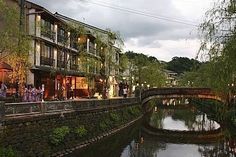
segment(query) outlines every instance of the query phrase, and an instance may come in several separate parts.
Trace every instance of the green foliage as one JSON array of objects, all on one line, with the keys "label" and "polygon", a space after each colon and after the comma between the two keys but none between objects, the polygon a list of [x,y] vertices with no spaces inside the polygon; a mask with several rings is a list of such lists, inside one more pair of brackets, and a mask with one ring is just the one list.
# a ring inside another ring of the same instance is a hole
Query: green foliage
[{"label": "green foliage", "polygon": [[0,0],[0,15],[1,23],[3,27],[4,28],[0,30],[1,39],[0,42],[0,53],[3,53],[7,51],[12,50],[16,51],[18,47],[17,39],[18,39],[20,31],[19,30],[19,19],[20,21],[19,14],[19,10],[14,6],[10,7],[6,5],[6,3],[2,0]]},{"label": "green foliage", "polygon": [[0,146],[0,157],[16,157],[20,156],[16,154],[18,153],[15,151],[10,147],[6,148],[1,148]]},{"label": "green foliage", "polygon": [[128,55],[122,54],[120,56],[120,64],[119,62],[120,66],[120,72],[123,72],[128,68],[129,60],[127,56]]},{"label": "green foliage", "polygon": [[114,113],[110,113],[110,117],[112,121],[117,122],[121,121],[120,120],[120,118],[118,114]]},{"label": "green foliage", "polygon": [[137,116],[141,113],[140,109],[136,107],[132,107],[128,108],[128,113],[132,115]]},{"label": "green foliage", "polygon": [[180,86],[193,87],[210,87],[211,80],[210,79],[210,75],[211,75],[209,71],[208,66],[209,63],[205,63],[201,65],[199,69],[195,69],[189,72],[185,72],[184,74],[180,76],[179,82]]},{"label": "green foliage", "polygon": [[147,64],[146,68],[142,69],[141,72],[141,78],[144,78],[144,84],[146,81],[148,85],[149,84],[152,87],[161,87],[165,85],[165,74],[163,73],[161,65],[158,63],[154,63],[156,62]]},{"label": "green foliage", "polygon": [[149,122],[151,126],[158,128],[163,128],[163,122],[164,112],[161,110],[156,111],[158,112],[153,112],[150,118],[150,122]]},{"label": "green foliage", "polygon": [[186,57],[173,57],[171,61],[167,63],[167,67],[166,67],[167,69],[175,72],[179,74],[189,71],[191,71],[191,70],[199,67],[200,63],[199,61],[192,59],[190,59]]},{"label": "green foliage", "polygon": [[235,83],[236,73],[236,56],[235,52],[236,48],[235,44],[236,40],[236,35],[235,31],[236,21],[235,17],[236,13],[235,9],[236,1],[230,0],[219,0],[214,6],[213,8],[206,13],[205,21],[200,25],[200,30],[202,37],[201,45],[198,56],[203,58],[203,57],[209,60],[208,69],[206,72],[210,72],[210,79],[212,83],[209,86],[219,91],[222,90],[223,93],[226,94],[231,90],[226,86],[229,84]]},{"label": "green foliage", "polygon": [[61,141],[62,143],[65,137],[70,131],[69,127],[67,126],[61,126],[63,127],[56,128],[54,129],[50,137],[50,142],[55,145],[57,145],[61,143]]},{"label": "green foliage", "polygon": [[210,117],[217,121],[218,122],[223,122],[230,119],[230,115],[227,113],[226,106],[220,102],[213,100],[206,100],[196,99],[192,99],[191,102],[194,102],[190,104],[194,104],[195,107],[199,110],[207,113],[209,117]]},{"label": "green foliage", "polygon": [[83,137],[87,135],[88,131],[86,129],[84,125],[79,126],[78,128],[76,128],[75,132],[79,137]]},{"label": "green foliage", "polygon": [[101,123],[100,121],[99,128],[103,131],[105,131],[108,127],[108,126],[103,120]]},{"label": "green foliage", "polygon": [[[135,53],[130,51],[129,51],[124,54],[125,55],[126,55],[129,60],[128,69],[129,77],[128,75],[129,79],[128,81],[136,84],[137,83],[146,85],[149,84],[151,88],[152,87],[155,86],[155,87],[159,87],[164,86],[165,82],[165,76],[163,72],[163,67],[160,63],[156,58],[152,56],[148,57],[147,55]],[[133,80],[134,77],[134,82]]]},{"label": "green foliage", "polygon": [[7,6],[3,0],[0,0],[0,17],[2,30],[1,28],[0,33],[1,38],[0,43],[0,53],[2,54],[0,60],[3,60],[9,64],[13,69],[12,73],[9,76],[11,83],[13,83],[17,80],[20,86],[19,90],[20,89],[24,89],[22,88],[26,80],[26,72],[28,69],[30,65],[28,59],[29,52],[31,48],[30,43],[30,38],[23,29],[19,29],[24,27],[20,26],[19,28],[20,24],[19,8],[17,8],[17,4],[14,6],[15,5]]}]

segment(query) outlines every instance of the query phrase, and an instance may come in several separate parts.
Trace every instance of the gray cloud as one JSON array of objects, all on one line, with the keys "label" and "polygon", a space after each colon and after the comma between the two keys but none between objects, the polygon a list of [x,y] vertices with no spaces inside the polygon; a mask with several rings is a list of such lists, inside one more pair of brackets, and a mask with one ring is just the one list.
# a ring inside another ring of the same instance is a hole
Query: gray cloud
[{"label": "gray cloud", "polygon": [[[65,1],[59,0],[55,3],[55,0],[49,0],[45,1],[37,0],[30,0],[45,7],[54,12],[56,11],[65,15],[82,21],[102,28],[110,28],[113,30],[121,32],[122,36],[127,40],[129,38],[135,38],[147,36],[151,36],[156,35],[157,39],[168,38],[166,37],[172,38],[176,35],[167,34],[165,33],[177,31],[175,29],[182,29],[186,27],[185,25],[177,24],[159,19],[153,19],[153,18],[129,13],[122,11],[112,9],[89,3],[85,0],[82,1],[70,0]],[[178,14],[178,10],[172,5],[172,0],[153,0],[147,3],[147,1],[141,0],[137,3],[137,0],[131,0],[123,2],[115,0],[108,3],[129,8],[133,8],[147,12],[154,13],[152,14],[158,13],[158,15],[167,15],[171,17]],[[187,36],[188,34],[182,32],[182,36],[176,36],[181,38]]]},{"label": "gray cloud", "polygon": [[[134,47],[158,48],[160,49],[166,46],[159,42],[165,40],[170,40],[177,41],[183,39],[191,39],[193,40],[197,38],[197,33],[192,30],[197,28],[190,26],[181,24],[156,18],[147,17],[126,12],[112,9],[108,7],[105,7],[91,3],[93,2],[105,5],[120,6],[137,10],[157,16],[168,17],[168,19],[185,21],[187,18],[194,22],[200,18],[197,12],[191,9],[190,14],[186,14],[186,11],[180,10],[180,8],[185,8],[185,6],[182,6],[183,1],[177,6],[177,0],[127,0],[113,0],[111,1],[105,0],[49,0],[45,1],[39,0],[29,0],[43,6],[47,9],[53,12],[58,12],[67,16],[89,24],[103,29],[109,28],[115,31],[119,31],[121,35],[125,40],[125,43],[132,44],[133,48]],[[171,55],[181,51],[181,47],[180,50],[172,49],[170,53],[163,53],[161,57],[165,58],[169,58],[171,53]],[[205,0],[199,0],[198,4],[203,1],[205,4]],[[156,53],[156,52],[148,52],[152,55]],[[180,53],[185,55],[187,51]],[[164,54],[167,57],[163,57]],[[185,13],[184,15],[181,13]]]},{"label": "gray cloud", "polygon": [[28,0],[30,1],[37,4],[42,6],[50,11],[54,13],[55,12],[62,12],[66,14],[68,16],[73,17],[70,15],[77,15],[79,10],[80,13],[89,11],[89,8],[86,7],[82,5],[76,0],[66,0],[68,1],[62,0],[56,0],[58,1],[52,0],[46,0],[48,1],[40,0]]},{"label": "gray cloud", "polygon": [[147,37],[143,36],[144,37],[134,38],[130,38],[126,41],[133,44],[134,45],[142,47],[151,48],[160,48],[161,46],[161,45],[158,40],[157,41],[155,36],[151,36]]}]

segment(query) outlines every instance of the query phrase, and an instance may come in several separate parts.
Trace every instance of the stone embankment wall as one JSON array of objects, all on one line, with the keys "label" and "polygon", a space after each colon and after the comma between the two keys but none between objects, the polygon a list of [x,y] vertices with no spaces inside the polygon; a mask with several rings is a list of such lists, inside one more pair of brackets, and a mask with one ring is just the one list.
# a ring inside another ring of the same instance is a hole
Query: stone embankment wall
[{"label": "stone embankment wall", "polygon": [[107,136],[120,129],[123,128],[135,120],[142,115],[141,108],[139,104],[132,104],[134,105],[125,106],[113,109],[104,110],[94,110],[83,112],[76,111],[72,112],[52,114],[50,115],[31,116],[19,118],[12,118],[3,122],[0,131],[0,155],[13,154],[16,156],[26,157],[55,156],[60,156],[74,150],[90,144],[97,140],[101,139],[103,137]]}]

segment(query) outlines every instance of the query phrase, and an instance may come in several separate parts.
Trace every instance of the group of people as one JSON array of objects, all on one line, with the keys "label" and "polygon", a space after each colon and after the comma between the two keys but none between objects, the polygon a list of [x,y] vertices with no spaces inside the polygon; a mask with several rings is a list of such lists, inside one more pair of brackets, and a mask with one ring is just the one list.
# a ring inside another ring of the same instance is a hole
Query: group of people
[{"label": "group of people", "polygon": [[124,96],[122,97],[126,98],[128,94],[128,84],[126,83],[121,82],[120,84],[119,82],[119,96]]},{"label": "group of people", "polygon": [[123,94],[124,98],[127,98],[128,91],[128,87],[126,85],[123,89]]},{"label": "group of people", "polygon": [[74,99],[74,94],[72,86],[70,82],[69,81],[68,79],[66,83],[66,89],[65,87],[66,93],[66,98],[67,100],[71,98]]},{"label": "group of people", "polygon": [[34,85],[28,85],[30,86],[26,86],[24,90],[23,97],[23,101],[27,102],[31,102],[42,101],[43,99],[43,91],[41,87],[38,88],[38,89],[33,86]]}]

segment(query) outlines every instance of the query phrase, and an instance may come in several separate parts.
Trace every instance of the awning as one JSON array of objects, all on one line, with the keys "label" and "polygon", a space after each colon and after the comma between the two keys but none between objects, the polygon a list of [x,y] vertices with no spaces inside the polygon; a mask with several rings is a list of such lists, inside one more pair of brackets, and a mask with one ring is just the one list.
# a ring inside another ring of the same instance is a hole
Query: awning
[{"label": "awning", "polygon": [[0,70],[3,70],[12,71],[13,69],[10,65],[4,62],[0,62]]}]

